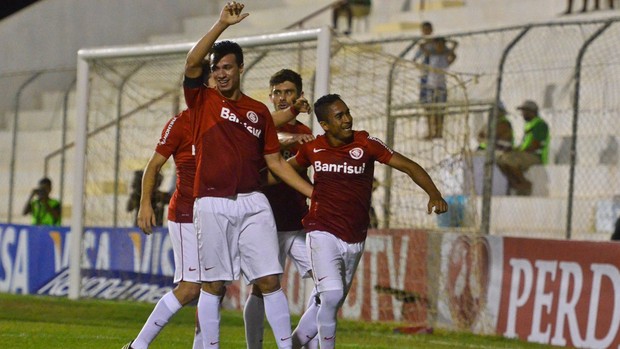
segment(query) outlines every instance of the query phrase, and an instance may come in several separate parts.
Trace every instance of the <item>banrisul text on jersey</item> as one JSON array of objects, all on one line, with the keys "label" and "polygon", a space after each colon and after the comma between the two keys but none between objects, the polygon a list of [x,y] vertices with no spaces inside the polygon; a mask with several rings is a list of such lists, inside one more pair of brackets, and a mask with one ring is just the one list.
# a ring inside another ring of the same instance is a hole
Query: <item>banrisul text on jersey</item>
[{"label": "banrisul text on jersey", "polygon": [[331,172],[349,174],[361,174],[365,172],[366,164],[364,163],[358,166],[350,165],[346,162],[342,164],[324,163],[320,161],[314,161],[314,170],[317,172]]}]

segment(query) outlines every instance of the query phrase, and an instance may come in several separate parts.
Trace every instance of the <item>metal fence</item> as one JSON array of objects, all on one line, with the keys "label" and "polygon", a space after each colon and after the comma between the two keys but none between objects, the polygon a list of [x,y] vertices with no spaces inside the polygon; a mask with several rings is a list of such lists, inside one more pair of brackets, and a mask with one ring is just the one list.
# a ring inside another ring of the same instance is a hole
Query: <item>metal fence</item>
[{"label": "metal fence", "polygon": [[[618,155],[620,99],[616,92],[620,84],[620,57],[615,54],[620,33],[620,18],[594,21],[548,23],[449,35],[458,42],[457,59],[448,72],[453,89],[448,104],[458,110],[451,122],[458,131],[431,144],[420,137],[424,113],[416,110],[419,88],[418,81],[425,68],[411,62],[419,36],[403,35],[360,42],[337,37],[333,44],[330,91],[342,94],[355,108],[357,124],[389,142],[398,150],[420,161],[437,178],[447,173],[448,180],[441,181],[442,189],[455,197],[464,197],[465,205],[454,202],[453,209],[473,216],[469,229],[483,233],[517,236],[607,240],[619,211],[620,181]],[[99,167],[95,174],[107,174],[95,185],[87,186],[87,193],[102,195],[98,200],[107,204],[90,208],[90,212],[102,217],[97,223],[123,226],[131,223],[130,216],[122,209],[128,190],[130,172],[145,165],[163,122],[183,104],[179,97],[183,56],[175,57],[153,57],[147,61],[123,63],[101,60],[95,70],[100,84],[107,86],[88,102],[100,109],[89,111],[89,142],[99,137],[104,152],[114,156],[91,161]],[[74,110],[73,73],[64,71],[62,79],[53,76],[61,72],[46,71],[1,78],[13,79],[15,108],[6,114],[0,149],[2,153],[0,195],[8,199],[0,201],[0,221],[26,224],[29,218],[21,216],[21,208],[31,189],[40,177],[49,176],[54,182],[53,196],[62,198],[65,223],[71,215],[71,169]],[[528,176],[534,183],[534,195],[526,197],[493,194],[491,178],[494,159],[491,146],[486,154],[472,154],[476,146],[475,133],[493,118],[495,106],[501,101],[508,109],[517,141],[522,134],[523,122],[515,107],[526,99],[534,99],[541,107],[541,115],[551,128],[550,164],[530,169]],[[373,199],[375,207],[381,206],[380,227],[419,227],[444,230],[461,229],[463,224],[442,225],[421,216],[401,214],[400,209],[409,199],[420,196],[401,186],[402,179],[382,167],[377,172],[381,185]],[[267,102],[267,81],[270,74],[285,66],[298,69],[310,89],[314,72],[312,48],[298,46],[291,57],[264,61],[248,70],[243,82],[244,90]],[[37,85],[50,85],[49,79],[57,80],[60,92],[40,94],[42,109],[33,111],[19,107],[29,89]],[[454,166],[482,183],[482,187],[467,186]],[[248,52],[250,58],[264,54],[275,56],[276,47]],[[450,187],[450,178],[464,186],[457,190]],[[152,122],[143,122],[146,114]],[[130,157],[128,149],[137,149]]]}]

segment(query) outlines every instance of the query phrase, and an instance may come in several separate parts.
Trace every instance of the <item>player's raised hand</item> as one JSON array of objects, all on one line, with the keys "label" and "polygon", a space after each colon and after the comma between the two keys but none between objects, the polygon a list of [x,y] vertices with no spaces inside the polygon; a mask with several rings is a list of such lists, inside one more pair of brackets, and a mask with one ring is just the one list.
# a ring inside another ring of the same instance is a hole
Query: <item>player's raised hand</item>
[{"label": "player's raised hand", "polygon": [[427,213],[430,214],[433,212],[433,208],[436,214],[441,214],[447,212],[448,208],[448,204],[447,203],[442,197],[436,198],[431,197],[429,200],[427,207]]},{"label": "player's raised hand", "polygon": [[220,21],[229,25],[233,25],[241,21],[249,15],[249,13],[241,13],[244,7],[244,4],[236,2],[237,1],[233,1],[227,3],[222,10],[220,14]]},{"label": "player's raised hand", "polygon": [[294,102],[293,107],[300,112],[310,114],[312,110],[311,106],[307,100],[303,95],[303,92],[300,97]]}]

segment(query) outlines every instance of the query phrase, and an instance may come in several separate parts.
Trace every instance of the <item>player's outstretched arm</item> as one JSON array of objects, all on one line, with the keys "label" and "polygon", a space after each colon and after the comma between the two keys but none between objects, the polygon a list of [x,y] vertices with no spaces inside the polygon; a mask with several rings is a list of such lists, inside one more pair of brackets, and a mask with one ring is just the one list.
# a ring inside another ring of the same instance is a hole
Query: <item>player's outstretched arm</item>
[{"label": "player's outstretched arm", "polygon": [[186,58],[185,71],[185,75],[189,78],[196,78],[202,75],[202,62],[217,39],[229,26],[238,23],[248,16],[249,16],[249,13],[241,13],[244,7],[244,4],[233,1],[225,5],[220,14],[220,18],[218,20],[210,29],[190,50]]},{"label": "player's outstretched arm", "polygon": [[295,168],[284,159],[279,152],[271,154],[268,154],[264,156],[268,168],[272,175],[284,182],[307,197],[311,197],[313,189],[313,186],[302,178],[297,172]]},{"label": "player's outstretched arm", "polygon": [[420,165],[399,153],[395,152],[387,165],[388,165],[400,171],[405,173],[419,186],[429,195],[429,201],[427,205],[427,211],[429,214],[433,212],[433,208],[435,213],[440,214],[446,212],[448,209],[448,205],[444,199],[429,175]]},{"label": "player's outstretched arm", "polygon": [[147,165],[143,175],[140,204],[139,208],[137,221],[138,225],[143,231],[147,235],[152,233],[152,229],[156,224],[156,218],[151,203],[153,190],[155,186],[157,176],[163,166],[168,159],[155,151],[147,164]]},{"label": "player's outstretched arm", "polygon": [[295,144],[303,144],[311,141],[315,139],[314,135],[308,134],[303,134],[305,133],[300,134],[285,132],[278,132],[278,140],[282,149],[285,149]]},{"label": "player's outstretched arm", "polygon": [[282,110],[278,110],[271,113],[274,124],[277,127],[281,126],[285,124],[294,119],[300,113],[311,113],[311,107],[306,98],[302,96],[296,100],[292,107]]}]

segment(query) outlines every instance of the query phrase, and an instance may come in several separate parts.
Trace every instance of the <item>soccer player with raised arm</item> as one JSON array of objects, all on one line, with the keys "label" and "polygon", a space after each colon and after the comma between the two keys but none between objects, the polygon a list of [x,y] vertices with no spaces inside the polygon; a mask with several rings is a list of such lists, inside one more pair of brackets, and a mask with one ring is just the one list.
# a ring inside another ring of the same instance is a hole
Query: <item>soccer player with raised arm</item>
[{"label": "soccer player with raised arm", "polygon": [[[278,259],[278,243],[274,218],[268,201],[260,191],[261,181],[259,172],[263,163],[279,178],[308,197],[312,194],[313,187],[298,174],[280,155],[280,147],[271,114],[266,106],[242,93],[240,87],[240,76],[243,70],[243,52],[239,45],[230,41],[215,42],[229,25],[237,24],[250,14],[242,13],[244,5],[233,1],[224,6],[216,23],[190,50],[186,58],[184,88],[185,99],[191,113],[193,126],[192,133],[197,167],[194,185],[194,219],[199,248],[201,290],[198,302],[198,315],[204,348],[219,348],[219,307],[226,283],[239,279],[240,275],[259,288],[263,296],[266,316],[279,348],[292,347],[289,309],[286,297],[281,288],[279,277],[283,271]],[[215,88],[205,87],[201,81],[202,68],[201,61],[210,54],[212,76],[215,81]]]},{"label": "soccer player with raised arm", "polygon": [[308,233],[306,241],[312,265],[313,277],[320,297],[320,306],[317,314],[304,314],[293,334],[294,348],[301,347],[318,333],[321,349],[335,348],[337,312],[347,296],[356,269],[364,250],[369,220],[369,212],[373,182],[374,162],[378,161],[405,173],[429,195],[427,209],[429,214],[433,212],[440,214],[446,212],[449,207],[426,171],[418,164],[386,146],[383,142],[364,131],[354,131],[352,113],[338,94],[329,94],[318,99],[314,105],[314,112],[325,133],[311,142],[301,145],[297,155],[288,161],[299,170],[312,166],[314,170],[314,191],[311,198],[310,210],[303,220],[303,225]]}]

